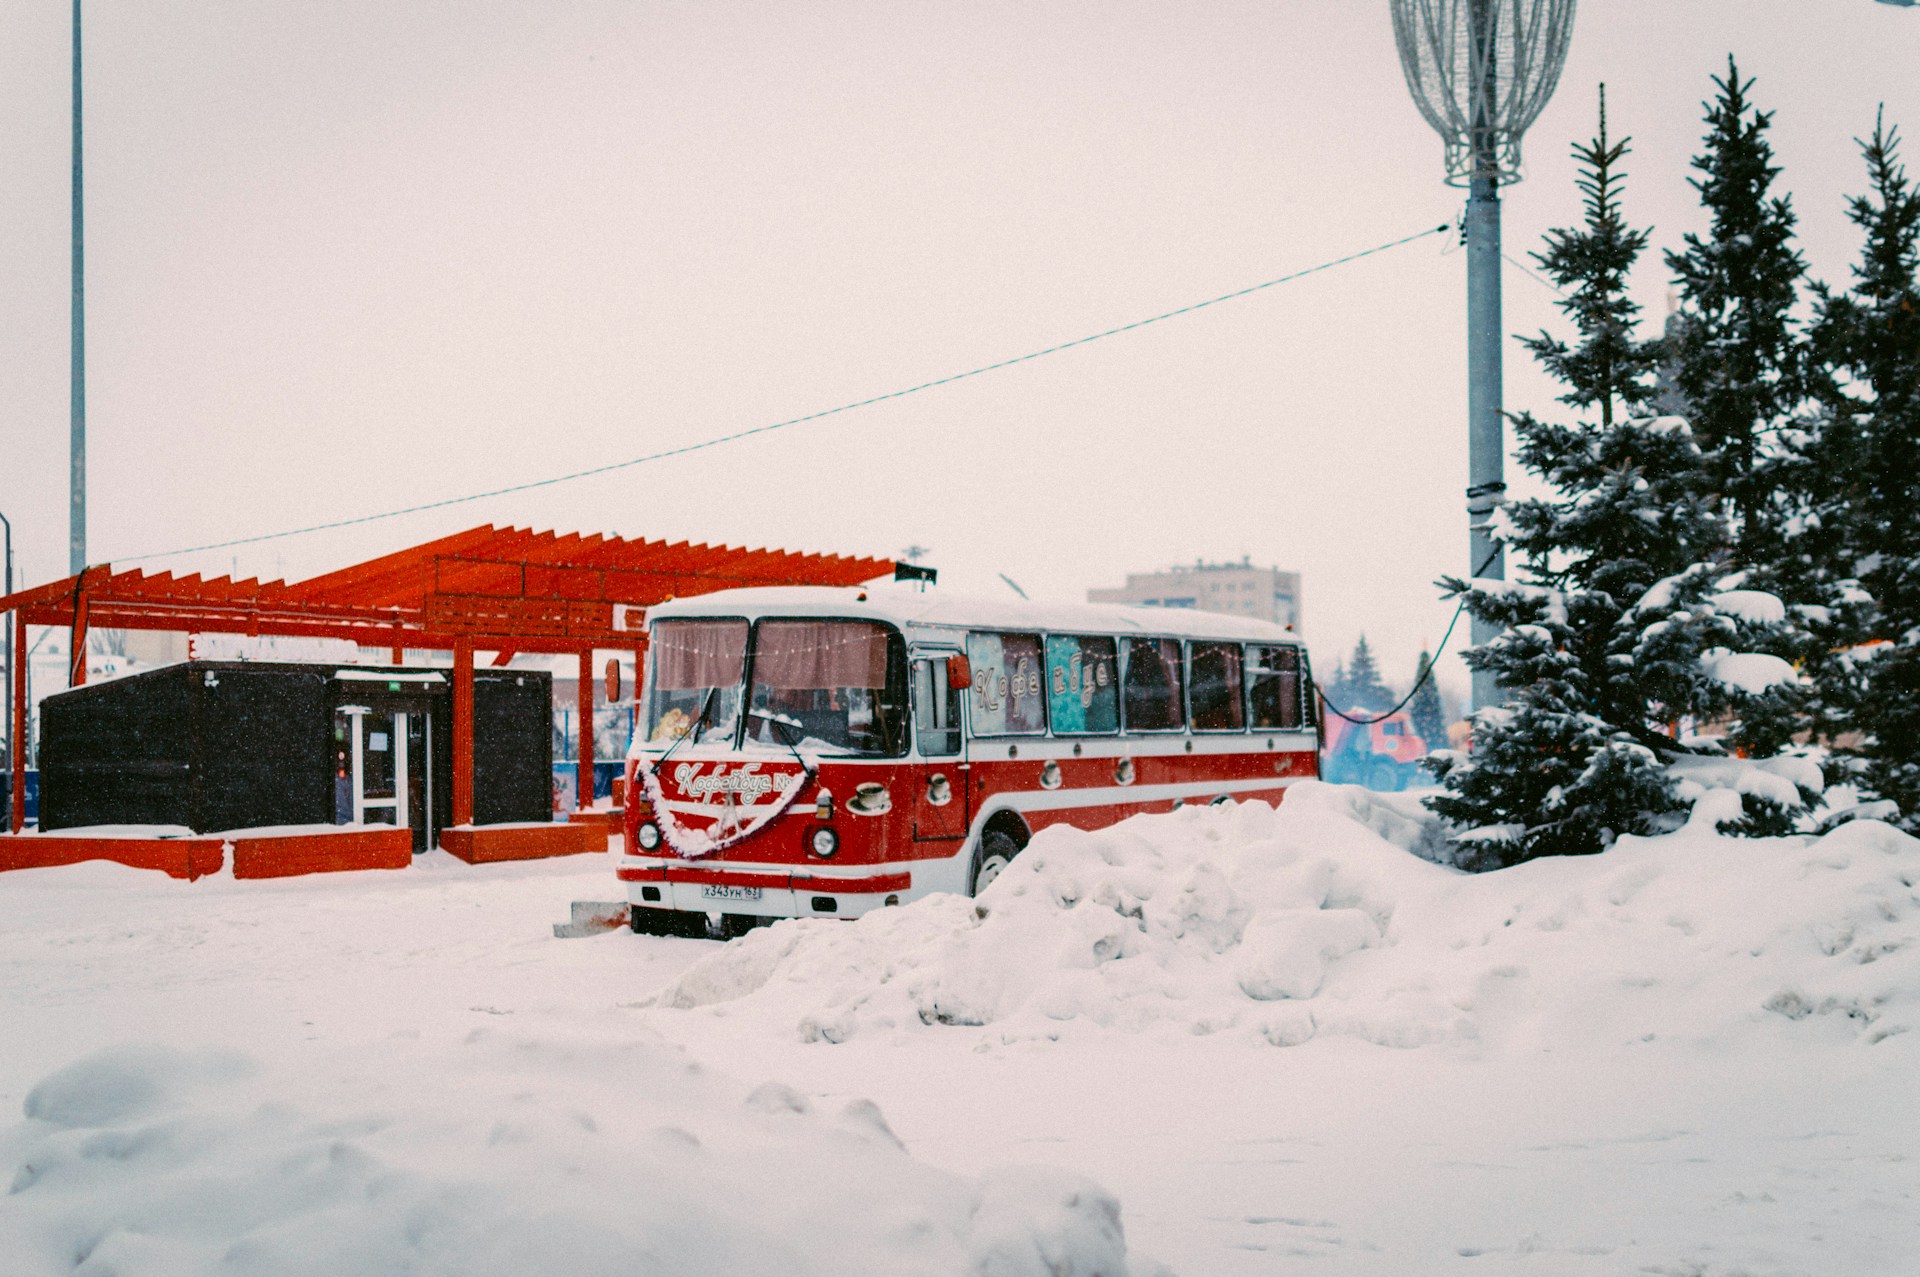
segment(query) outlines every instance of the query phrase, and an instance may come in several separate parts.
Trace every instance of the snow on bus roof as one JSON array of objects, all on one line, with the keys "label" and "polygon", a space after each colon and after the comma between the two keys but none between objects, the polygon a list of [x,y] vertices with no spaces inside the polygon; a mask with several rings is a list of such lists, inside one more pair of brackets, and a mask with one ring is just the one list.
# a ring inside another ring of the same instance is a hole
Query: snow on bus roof
[{"label": "snow on bus roof", "polygon": [[654,605],[647,613],[649,621],[684,617],[738,615],[840,616],[883,620],[902,625],[986,629],[1039,630],[1054,632],[1301,642],[1299,634],[1278,624],[1254,618],[1182,608],[1154,608],[1101,604],[1065,604],[942,593],[937,587],[923,591],[907,584],[852,588],[816,587],[771,587],[724,590]]}]

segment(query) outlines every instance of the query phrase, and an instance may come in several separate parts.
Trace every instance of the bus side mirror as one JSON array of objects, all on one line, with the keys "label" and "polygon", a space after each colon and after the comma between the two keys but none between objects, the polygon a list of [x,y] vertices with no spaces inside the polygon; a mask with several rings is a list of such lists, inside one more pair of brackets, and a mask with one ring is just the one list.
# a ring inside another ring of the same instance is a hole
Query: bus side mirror
[{"label": "bus side mirror", "polygon": [[970,665],[966,656],[962,654],[954,653],[947,658],[947,683],[950,688],[970,688],[972,684]]}]

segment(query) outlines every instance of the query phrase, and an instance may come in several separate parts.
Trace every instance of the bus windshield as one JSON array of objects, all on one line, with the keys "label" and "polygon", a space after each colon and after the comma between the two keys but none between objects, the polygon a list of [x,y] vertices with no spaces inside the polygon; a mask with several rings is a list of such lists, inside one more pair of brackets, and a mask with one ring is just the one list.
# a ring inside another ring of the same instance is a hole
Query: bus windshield
[{"label": "bus windshield", "polygon": [[840,755],[893,756],[904,753],[906,734],[904,647],[889,628],[874,622],[842,620],[765,619],[756,625],[746,736],[749,742]]},{"label": "bus windshield", "polygon": [[731,742],[737,727],[749,624],[743,619],[662,620],[652,627],[648,653],[651,681],[647,702],[644,739],[650,742],[669,742],[690,736],[702,739],[721,739]]}]

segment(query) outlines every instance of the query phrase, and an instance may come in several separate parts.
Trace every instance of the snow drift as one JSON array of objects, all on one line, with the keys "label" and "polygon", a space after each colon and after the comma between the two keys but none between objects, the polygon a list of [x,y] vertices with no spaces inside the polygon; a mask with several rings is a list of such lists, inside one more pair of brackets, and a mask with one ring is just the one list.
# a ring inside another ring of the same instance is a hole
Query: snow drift
[{"label": "snow drift", "polygon": [[[702,1069],[656,1039],[573,1042],[479,1031],[441,1052],[397,1043],[378,1076],[271,1070],[237,1054],[121,1045],[49,1075],[26,1096],[24,1121],[0,1141],[13,1177],[0,1229],[7,1273],[320,1275],[457,1273],[464,1277],[615,1274],[979,1274],[983,1277],[1122,1277],[1129,1269],[1117,1203],[1092,1183],[1066,1173],[1015,1167],[971,1180],[927,1167],[907,1155],[873,1104],[858,1100],[827,1114],[778,1083],[752,1090]],[[887,1185],[886,1193],[848,1192],[850,1185]]]},{"label": "snow drift", "polygon": [[1569,1045],[1750,1032],[1828,1032],[1871,1044],[1913,1027],[1920,995],[1920,842],[1876,821],[1854,822],[1820,838],[1732,839],[1714,833],[1710,811],[1671,836],[1623,839],[1604,856],[1542,859],[1493,874],[1466,876],[1409,854],[1428,831],[1360,789],[1304,783],[1276,810],[1258,803],[1135,819],[1098,834],[1060,828],[1044,831],[978,901],[943,895],[846,923],[799,919],[753,933],[695,963],[657,999],[663,1005],[763,1016],[808,1040],[843,1041],[858,1035],[935,1033],[967,1025],[1002,1043],[1102,1030],[1224,1037],[1285,1047],[1336,1034],[1397,1048],[1520,1034]]}]

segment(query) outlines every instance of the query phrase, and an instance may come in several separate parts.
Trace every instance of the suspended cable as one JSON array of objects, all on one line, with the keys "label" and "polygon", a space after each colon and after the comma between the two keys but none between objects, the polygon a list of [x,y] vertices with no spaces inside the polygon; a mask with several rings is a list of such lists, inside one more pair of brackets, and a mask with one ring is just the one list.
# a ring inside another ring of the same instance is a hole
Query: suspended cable
[{"label": "suspended cable", "polygon": [[[1426,682],[1431,679],[1466,604],[1467,596],[1464,591],[1441,641],[1426,666],[1405,697],[1391,709],[1371,718],[1356,717],[1334,706],[1316,677],[1313,681],[1314,689],[1323,707],[1336,716],[1354,725],[1371,725],[1385,721],[1401,711],[1414,697]],[[1497,546],[1474,574],[1476,578],[1489,567],[1501,551]]]},{"label": "suspended cable", "polygon": [[843,405],[620,461],[541,479],[376,513],[179,549],[124,557],[117,562],[135,562],[234,547],[358,525],[546,487],[689,454],[886,402],[1018,365],[1191,313],[1313,275],[1448,231],[1448,224],[1415,233],[1238,290],[1035,351]]},{"label": "suspended cable", "polygon": [[1465,602],[1464,596],[1450,621],[1442,640],[1426,667],[1405,697],[1392,708],[1374,717],[1358,717],[1341,710],[1328,699],[1325,689],[1320,685],[1318,679],[1314,679],[1314,688],[1324,708],[1339,718],[1356,725],[1371,725],[1386,721],[1405,708],[1428,680],[1433,677],[1433,671],[1445,649],[1460,616]]},{"label": "suspended cable", "polygon": [[1565,290],[1557,284],[1538,273],[1521,261],[1503,250],[1501,255],[1509,264],[1517,268],[1544,286],[1561,296],[1566,296]]}]

